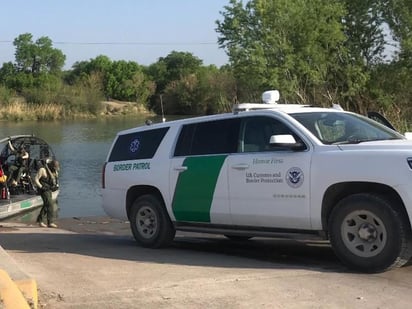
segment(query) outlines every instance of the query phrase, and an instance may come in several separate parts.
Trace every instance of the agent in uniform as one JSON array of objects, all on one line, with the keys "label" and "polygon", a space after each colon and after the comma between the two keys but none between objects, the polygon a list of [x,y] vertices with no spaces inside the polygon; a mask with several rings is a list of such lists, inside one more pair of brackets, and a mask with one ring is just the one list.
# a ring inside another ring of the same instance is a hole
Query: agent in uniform
[{"label": "agent in uniform", "polygon": [[39,169],[34,180],[37,187],[37,189],[41,196],[43,201],[43,205],[38,216],[37,221],[40,227],[47,227],[57,228],[57,226],[54,222],[57,216],[57,206],[56,202],[52,198],[52,192],[58,190],[58,179],[60,166],[58,160],[53,160],[47,159],[45,165]]}]

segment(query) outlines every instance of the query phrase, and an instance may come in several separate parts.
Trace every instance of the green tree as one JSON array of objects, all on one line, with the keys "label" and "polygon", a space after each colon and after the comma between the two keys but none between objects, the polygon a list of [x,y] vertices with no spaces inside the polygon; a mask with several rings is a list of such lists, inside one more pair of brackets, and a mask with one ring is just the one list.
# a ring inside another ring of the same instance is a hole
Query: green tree
[{"label": "green tree", "polygon": [[[253,0],[249,1],[231,0],[222,13],[224,20],[216,22],[220,46],[226,49],[238,83],[238,96],[243,100],[258,100],[261,92],[266,89],[273,88],[280,89],[284,101],[313,102],[325,104],[331,101],[343,104],[344,107],[362,113],[375,108],[386,110],[403,103],[401,109],[406,110],[412,85],[409,77],[412,73],[412,2],[408,0],[367,0],[363,1],[335,0],[326,2],[321,0],[298,0],[294,1],[282,0]],[[394,47],[395,56],[391,58],[386,57],[388,46]]]},{"label": "green tree", "polygon": [[395,123],[398,128],[407,130],[410,125],[409,120],[412,116],[411,97],[412,99],[412,2],[408,0],[380,0],[383,4],[383,14],[384,20],[387,24],[387,36],[389,41],[386,45],[390,45],[393,57],[387,62],[383,62],[374,68],[369,86],[371,99],[378,109]]},{"label": "green tree", "polygon": [[361,1],[345,0],[341,0],[347,11],[343,20],[344,32],[346,36],[346,45],[352,61],[357,62],[367,67],[370,67],[375,64],[383,61],[384,57],[383,53],[387,42],[385,36],[384,21],[384,10],[383,1],[379,0],[365,0]]},{"label": "green tree", "polygon": [[103,90],[105,87],[105,77],[110,70],[111,70],[112,62],[109,57],[104,55],[100,55],[95,58],[88,61],[82,61],[74,63],[71,70],[65,75],[65,80],[68,84],[72,85],[84,79],[88,79],[92,75],[97,74],[101,76],[101,83],[102,83],[99,87]]},{"label": "green tree", "polygon": [[198,80],[198,87],[199,99],[196,110],[200,114],[213,114],[230,111],[234,103],[236,103],[236,81],[232,73],[232,71],[224,68],[219,69],[212,65],[211,66],[203,67],[197,72]]},{"label": "green tree", "polygon": [[273,89],[280,89],[284,100],[297,100],[301,102],[307,102],[320,97],[322,93],[332,92],[329,88],[334,75],[341,74],[340,67],[342,56],[346,56],[344,46],[345,37],[342,31],[341,21],[345,15],[345,8],[338,1],[306,0],[298,0],[294,1],[282,0],[271,1],[259,0],[249,1],[244,5],[242,1],[230,0],[230,5],[225,6],[225,11],[221,12],[223,16],[223,21],[217,21],[217,30],[220,35],[218,41],[221,47],[226,49],[236,77],[239,82],[238,88],[244,91],[239,93],[241,99],[252,100],[259,100],[262,90]]},{"label": "green tree", "polygon": [[0,69],[0,84],[2,84],[7,87],[13,89],[15,88],[15,79],[17,71],[13,63],[11,62],[6,62],[8,63],[3,63],[3,65]]},{"label": "green tree", "polygon": [[173,51],[166,56],[167,57],[162,57],[155,63],[149,66],[146,71],[151,77],[152,79],[156,81],[157,86],[156,93],[161,93],[170,82],[178,80],[190,74],[196,73],[198,69],[202,66],[202,60],[196,57],[192,53],[186,52],[181,52]]},{"label": "green tree", "polygon": [[146,104],[148,97],[154,93],[154,85],[144,73],[142,67],[135,62],[116,61],[112,63],[110,70],[107,72],[106,79],[107,83],[105,89],[108,95],[109,96],[121,100],[137,102]]},{"label": "green tree", "polygon": [[65,60],[65,56],[60,50],[52,48],[52,41],[47,37],[41,37],[35,42],[33,42],[31,33],[26,33],[18,36],[13,43],[16,49],[15,54],[15,63],[5,63],[0,70],[0,81],[9,88],[26,97],[26,100],[31,103],[46,103],[54,102],[54,99],[61,86],[61,71]]},{"label": "green tree", "polygon": [[[113,61],[106,56],[100,55],[89,61],[76,62],[73,66],[73,70],[67,74],[66,81],[70,84],[86,84],[92,75],[94,81],[93,85],[103,93],[108,100],[109,98],[126,101],[138,102],[146,105],[149,97],[154,93],[154,84],[144,72],[144,67],[132,61]],[[97,81],[101,81],[99,87]]]},{"label": "green tree", "polygon": [[[175,94],[176,89],[185,89],[179,86],[179,81],[186,80],[189,84],[194,83],[192,76],[202,67],[202,61],[191,53],[187,52],[181,52],[173,51],[165,57],[162,57],[155,63],[149,66],[146,70],[147,73],[156,84],[156,89],[154,94],[150,100],[149,107],[159,114],[161,110],[160,97],[165,92],[168,87],[172,89]],[[187,103],[182,103],[187,99],[184,99],[180,105],[182,106]],[[190,110],[192,109],[187,107],[183,110]],[[183,93],[181,97],[186,97]],[[170,111],[175,109],[169,108]]]},{"label": "green tree", "polygon": [[167,71],[168,69],[166,63],[163,61],[157,61],[144,69],[145,73],[153,80],[155,81],[156,85],[156,94],[162,93],[162,92],[165,88],[168,82],[167,75]]},{"label": "green tree", "polygon": [[65,61],[65,55],[60,50],[53,48],[51,39],[47,37],[41,37],[34,42],[33,42],[31,33],[26,33],[18,36],[13,43],[16,48],[15,57],[17,71],[35,74],[46,73],[46,72],[55,74],[60,73]]},{"label": "green tree", "polygon": [[345,74],[342,84],[346,83],[348,84],[346,88],[348,96],[346,107],[356,111],[364,113],[368,110],[373,109],[388,108],[390,105],[390,94],[381,88],[386,84],[379,80],[387,73],[391,75],[391,79],[394,77],[390,63],[393,59],[388,58],[386,51],[390,45],[397,40],[392,34],[393,17],[389,17],[388,8],[393,6],[394,3],[400,1],[374,0],[357,1],[345,0],[341,0],[347,11],[346,15],[342,22],[346,40],[345,44],[348,56],[345,62],[345,66],[350,70],[345,70],[352,75],[348,78]]},{"label": "green tree", "polygon": [[384,12],[385,22],[388,24],[393,42],[392,44],[398,49],[397,55],[404,65],[412,67],[412,2],[409,0],[381,0],[384,4]]},{"label": "green tree", "polygon": [[168,84],[164,91],[163,99],[165,112],[167,114],[184,114],[188,115],[207,114],[212,114],[229,111],[235,98],[236,83],[230,71],[226,70],[220,70],[213,66],[202,67],[198,69],[196,73],[186,75],[179,79],[173,81]]},{"label": "green tree", "polygon": [[167,69],[165,78],[169,81],[177,80],[183,77],[196,72],[200,68],[202,64],[202,60],[196,57],[192,53],[186,52],[181,52],[173,51],[165,57],[159,59],[159,62],[163,62]]}]

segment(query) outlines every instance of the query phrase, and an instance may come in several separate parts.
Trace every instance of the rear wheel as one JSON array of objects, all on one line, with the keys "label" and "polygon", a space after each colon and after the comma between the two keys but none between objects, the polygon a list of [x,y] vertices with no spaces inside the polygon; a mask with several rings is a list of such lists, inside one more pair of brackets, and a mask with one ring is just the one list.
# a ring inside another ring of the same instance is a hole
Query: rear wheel
[{"label": "rear wheel", "polygon": [[174,238],[175,234],[175,230],[162,202],[154,195],[144,195],[135,200],[131,210],[130,217],[131,230],[137,242],[144,247],[157,248],[167,246]]},{"label": "rear wheel", "polygon": [[411,256],[410,235],[410,229],[407,220],[401,216],[400,212],[394,209],[388,201],[381,197],[370,194],[356,194],[343,199],[339,202],[331,213],[328,225],[331,244],[337,256],[341,259],[343,263],[354,269],[366,272],[380,272],[395,267],[399,267],[407,263]]}]

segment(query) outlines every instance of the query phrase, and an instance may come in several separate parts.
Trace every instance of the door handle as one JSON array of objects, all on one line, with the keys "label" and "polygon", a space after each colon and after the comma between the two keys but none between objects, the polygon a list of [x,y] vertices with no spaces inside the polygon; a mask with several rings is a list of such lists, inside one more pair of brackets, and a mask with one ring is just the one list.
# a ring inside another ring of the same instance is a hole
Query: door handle
[{"label": "door handle", "polygon": [[174,171],[175,170],[179,172],[182,172],[187,170],[187,166],[178,166],[174,167]]},{"label": "door handle", "polygon": [[236,164],[232,166],[233,169],[240,170],[248,169],[249,168],[249,164],[241,163],[240,164]]}]

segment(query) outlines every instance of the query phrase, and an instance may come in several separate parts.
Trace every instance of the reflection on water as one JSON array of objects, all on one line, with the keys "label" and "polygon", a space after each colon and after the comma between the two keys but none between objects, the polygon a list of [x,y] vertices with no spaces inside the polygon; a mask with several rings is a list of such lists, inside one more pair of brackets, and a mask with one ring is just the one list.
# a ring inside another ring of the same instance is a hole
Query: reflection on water
[{"label": "reflection on water", "polygon": [[[33,134],[43,139],[51,145],[61,165],[59,207],[59,217],[76,217],[104,215],[101,205],[101,175],[102,167],[114,137],[118,131],[142,125],[147,118],[143,117],[137,118],[118,118],[95,120],[67,121],[63,122],[0,122],[0,138],[20,134]],[[32,220],[31,214],[25,214],[25,221]],[[158,122],[158,118],[152,118],[152,122]]]}]

